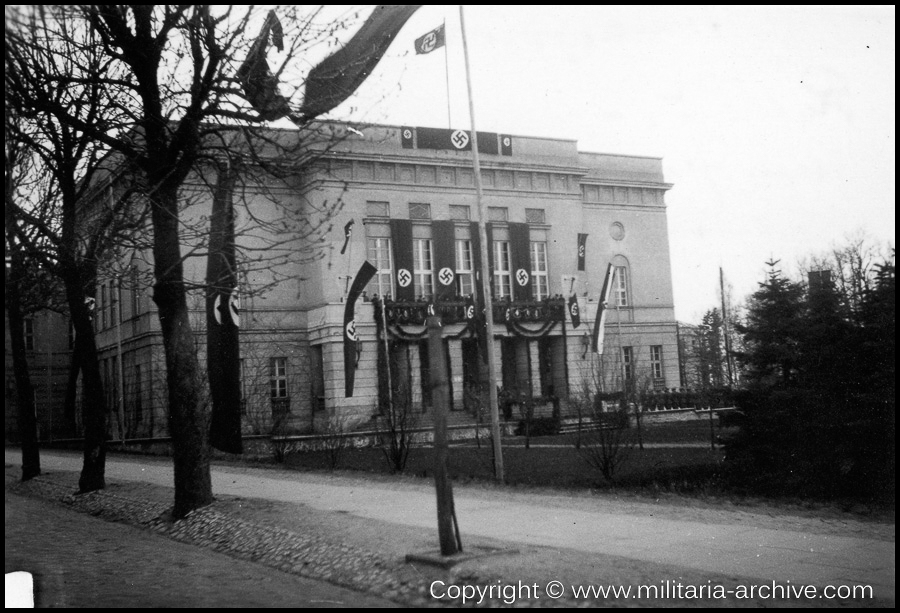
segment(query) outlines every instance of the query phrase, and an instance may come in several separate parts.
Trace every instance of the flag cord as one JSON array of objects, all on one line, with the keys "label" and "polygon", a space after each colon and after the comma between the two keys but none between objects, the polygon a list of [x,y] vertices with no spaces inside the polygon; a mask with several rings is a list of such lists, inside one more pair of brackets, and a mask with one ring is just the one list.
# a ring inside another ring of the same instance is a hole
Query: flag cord
[{"label": "flag cord", "polygon": [[[445,51],[445,72],[446,90],[447,100],[448,122],[448,128],[452,130],[451,102],[450,97],[449,77],[448,46],[445,39],[444,47]],[[446,32],[445,24],[446,20],[443,23],[444,32]]]}]

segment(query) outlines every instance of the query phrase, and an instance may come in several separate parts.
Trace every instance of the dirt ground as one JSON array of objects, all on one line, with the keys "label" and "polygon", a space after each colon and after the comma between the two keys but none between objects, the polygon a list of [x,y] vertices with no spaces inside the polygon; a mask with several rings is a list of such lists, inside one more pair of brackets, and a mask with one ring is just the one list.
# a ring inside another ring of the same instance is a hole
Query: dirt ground
[{"label": "dirt ground", "polygon": [[[568,585],[658,585],[664,581],[678,581],[688,585],[720,584],[729,587],[748,583],[746,578],[724,575],[712,575],[702,571],[608,555],[598,556],[567,549],[517,545],[485,538],[469,539],[462,534],[463,547],[470,550],[497,549],[499,553],[467,561],[447,571],[420,564],[407,564],[403,567],[408,579],[424,581],[463,581],[481,585],[498,582],[520,581],[527,585],[559,580]],[[467,495],[512,502],[540,496],[544,505],[597,510],[598,506],[615,513],[701,521],[713,524],[733,524],[895,541],[895,525],[886,521],[858,519],[834,509],[812,508],[772,508],[760,500],[742,507],[717,500],[706,501],[674,496],[654,498],[556,490],[548,488],[514,488],[483,484],[456,484],[455,489]],[[308,532],[337,535],[346,545],[376,552],[400,562],[410,552],[433,552],[437,550],[436,531],[401,526],[340,513],[325,513],[300,505],[251,499],[221,497],[217,505],[245,520],[280,526],[299,533]],[[803,606],[807,604],[793,601],[691,599],[674,602],[668,599],[630,600],[626,603],[610,600],[612,606]],[[429,486],[432,480],[414,477],[362,474],[347,471],[334,473],[306,473],[325,483],[332,481],[369,483],[373,480],[390,481],[392,485],[417,489]],[[880,606],[888,603],[832,601],[827,606]],[[148,485],[122,484],[122,495],[135,488],[134,494],[147,495]],[[235,470],[241,466],[229,463],[229,470]]]}]

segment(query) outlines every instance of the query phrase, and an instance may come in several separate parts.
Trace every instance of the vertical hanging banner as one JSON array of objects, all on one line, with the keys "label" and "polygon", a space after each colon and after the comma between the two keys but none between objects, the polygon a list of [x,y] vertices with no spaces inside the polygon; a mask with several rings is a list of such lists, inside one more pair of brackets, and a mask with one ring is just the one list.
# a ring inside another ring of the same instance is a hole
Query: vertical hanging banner
[{"label": "vertical hanging banner", "polygon": [[434,269],[436,273],[436,285],[435,292],[436,298],[451,298],[456,295],[455,270],[455,225],[453,221],[432,221],[432,237],[434,249]]},{"label": "vertical hanging banner", "polygon": [[568,309],[572,323],[574,329],[580,326],[580,311],[576,295],[573,294],[568,301]]},{"label": "vertical hanging banner", "polygon": [[309,72],[306,81],[304,98],[300,113],[305,121],[332,110],[353,94],[374,69],[404,24],[421,5],[378,5],[354,36],[340,49],[326,58]]},{"label": "vertical hanging banner", "polygon": [[500,135],[501,154],[505,156],[513,156],[512,135]]},{"label": "vertical hanging banner", "polygon": [[230,453],[242,454],[241,419],[241,383],[239,341],[239,311],[235,263],[233,189],[238,175],[234,168],[227,164],[220,167],[214,193],[210,224],[209,250],[206,279],[207,367],[211,394],[212,410],[210,425],[210,444],[217,449]]},{"label": "vertical hanging banner", "polygon": [[347,248],[350,240],[352,236],[352,229],[355,223],[355,222],[352,218],[344,227],[345,240],[342,248],[340,252],[341,255],[345,254]]},{"label": "vertical hanging banner", "polygon": [[405,126],[401,127],[401,142],[402,148],[414,148],[414,128]]},{"label": "vertical hanging banner", "polygon": [[592,350],[596,353],[603,354],[603,346],[605,321],[608,308],[609,295],[612,288],[612,277],[614,273],[614,266],[610,262],[607,269],[598,303],[597,315],[595,319],[592,337]]},{"label": "vertical hanging banner", "polygon": [[517,301],[526,301],[531,300],[532,296],[530,245],[530,229],[528,224],[519,222],[512,222],[508,224],[509,232],[513,297]]},{"label": "vertical hanging banner", "polygon": [[346,299],[343,332],[344,339],[345,385],[345,397],[352,397],[354,388],[357,352],[358,334],[356,329],[355,314],[355,304],[361,293],[377,272],[377,268],[369,262],[365,261],[358,272],[352,284]]},{"label": "vertical hanging banner", "polygon": [[396,288],[396,300],[401,301],[415,301],[415,292],[413,272],[413,257],[412,224],[411,220],[401,219],[391,219],[390,222],[394,269]]},{"label": "vertical hanging banner", "polygon": [[577,259],[577,271],[585,271],[586,251],[586,241],[589,234],[582,234],[578,234]]}]

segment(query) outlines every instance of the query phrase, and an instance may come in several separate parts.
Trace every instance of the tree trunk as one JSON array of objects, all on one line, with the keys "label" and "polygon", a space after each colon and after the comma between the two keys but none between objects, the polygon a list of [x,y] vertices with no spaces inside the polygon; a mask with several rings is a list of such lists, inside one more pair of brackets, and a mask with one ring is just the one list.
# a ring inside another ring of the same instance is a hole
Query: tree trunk
[{"label": "tree trunk", "polygon": [[77,420],[77,385],[80,372],[80,358],[77,349],[77,342],[73,348],[71,356],[64,399],[64,413],[66,421],[66,425],[72,437],[78,437]]},{"label": "tree trunk", "polygon": [[85,302],[87,295],[84,278],[94,279],[96,275],[93,271],[86,273],[74,263],[64,263],[62,273],[64,283],[66,288],[67,300],[75,333],[75,350],[82,375],[83,395],[82,407],[84,432],[84,460],[79,482],[79,491],[83,493],[103,489],[105,485],[105,465],[108,415],[103,383],[100,375],[99,360],[91,312]]},{"label": "tree trunk", "polygon": [[13,254],[13,261],[6,271],[6,296],[10,338],[17,396],[19,436],[21,440],[22,458],[22,481],[26,481],[41,474],[39,451],[37,439],[37,424],[33,390],[27,364],[24,331],[24,319],[21,311],[20,296],[18,287],[19,279],[17,257]]},{"label": "tree trunk", "polygon": [[178,208],[177,189],[159,189],[152,203],[152,217],[154,232],[153,244],[155,280],[153,299],[157,306],[162,330],[166,364],[169,428],[172,439],[174,462],[175,496],[174,516],[179,519],[193,510],[213,503],[210,470],[210,453],[208,437],[209,416],[194,338],[189,319],[178,230]]}]

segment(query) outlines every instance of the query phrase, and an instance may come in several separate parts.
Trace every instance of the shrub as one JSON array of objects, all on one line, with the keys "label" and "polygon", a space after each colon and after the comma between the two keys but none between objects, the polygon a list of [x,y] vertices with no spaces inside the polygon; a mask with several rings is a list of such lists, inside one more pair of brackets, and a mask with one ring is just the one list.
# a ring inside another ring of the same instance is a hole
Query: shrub
[{"label": "shrub", "polygon": [[766,495],[789,495],[824,499],[849,498],[889,501],[894,497],[893,407],[863,406],[809,390],[793,388],[777,390],[757,390],[746,392],[740,402],[744,415],[741,429],[726,445],[726,478],[731,488]]},{"label": "shrub", "polygon": [[[543,417],[539,418],[531,418],[529,429],[530,436],[547,436],[559,434],[560,429],[560,419],[551,417]],[[523,419],[518,422],[515,432],[516,436],[524,436],[526,433],[526,420]]]}]

